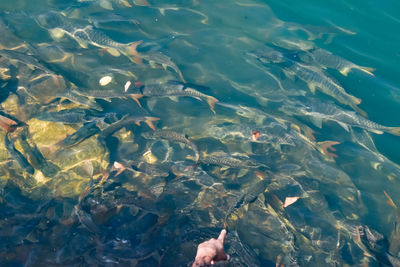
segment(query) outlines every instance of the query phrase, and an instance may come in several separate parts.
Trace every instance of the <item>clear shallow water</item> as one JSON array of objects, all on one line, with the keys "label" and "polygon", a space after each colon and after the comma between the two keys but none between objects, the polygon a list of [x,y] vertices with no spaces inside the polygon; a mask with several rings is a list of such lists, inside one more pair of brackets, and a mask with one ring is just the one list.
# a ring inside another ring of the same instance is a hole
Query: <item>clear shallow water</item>
[{"label": "clear shallow water", "polygon": [[[382,128],[360,119],[361,113],[352,113],[358,107],[365,111],[371,121],[387,126],[399,126],[399,77],[397,67],[400,54],[396,32],[400,20],[398,3],[353,2],[239,1],[234,3],[207,1],[170,1],[165,3],[104,0],[65,3],[61,1],[19,1],[0,3],[2,40],[0,53],[2,114],[21,125],[13,132],[1,131],[2,139],[7,138],[34,169],[33,173],[4,141],[1,147],[1,262],[6,266],[73,266],[77,265],[182,266],[191,264],[199,243],[218,234],[222,227],[228,228],[226,250],[233,258],[226,266],[273,266],[280,263],[286,266],[358,266],[367,263],[371,266],[398,266],[398,206],[399,137],[389,133],[392,129],[383,128],[384,134],[376,134]],[[317,76],[342,86],[346,93],[362,100],[358,106],[339,96],[340,92],[310,91],[307,84],[326,86]],[[179,94],[182,84],[167,82],[180,79],[179,71],[190,88],[206,95],[174,98],[158,97]],[[354,68],[344,77],[338,62],[374,68],[374,76]],[[299,197],[298,201],[288,207],[282,208],[285,197]],[[122,44],[141,41],[135,53]],[[326,66],[329,53],[339,57],[332,67]],[[316,113],[304,108],[304,104],[324,107]],[[98,80],[109,75],[112,81],[102,87]],[[125,85],[128,93],[146,95],[135,102],[135,96],[123,94]],[[120,173],[115,169],[114,161],[121,163],[126,169]],[[69,136],[78,130],[79,135],[72,144]],[[313,70],[310,78],[304,74],[304,68]],[[395,203],[389,206],[384,191]],[[326,56],[313,59],[319,50]],[[2,128],[11,123],[2,117]],[[157,129],[153,137],[152,120]],[[278,59],[264,51],[273,51]],[[167,85],[175,91],[164,91]]]}]

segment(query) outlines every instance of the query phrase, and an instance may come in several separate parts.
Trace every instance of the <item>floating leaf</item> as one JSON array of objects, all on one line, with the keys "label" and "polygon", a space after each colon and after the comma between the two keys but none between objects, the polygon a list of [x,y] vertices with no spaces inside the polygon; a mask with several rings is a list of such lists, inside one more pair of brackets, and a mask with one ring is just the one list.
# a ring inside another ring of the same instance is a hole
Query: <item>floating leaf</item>
[{"label": "floating leaf", "polygon": [[99,84],[102,86],[106,86],[108,84],[112,81],[112,77],[110,76],[106,76],[102,77],[99,81]]},{"label": "floating leaf", "polygon": [[285,203],[284,201],[283,207],[287,207],[292,204],[296,202],[299,198],[300,197],[286,197],[285,199]]},{"label": "floating leaf", "polygon": [[251,141],[256,141],[260,136],[260,132],[258,131],[253,131],[251,139],[253,140]]},{"label": "floating leaf", "polygon": [[129,81],[127,81],[124,87],[124,91],[127,92],[127,91],[131,85],[131,82]]}]

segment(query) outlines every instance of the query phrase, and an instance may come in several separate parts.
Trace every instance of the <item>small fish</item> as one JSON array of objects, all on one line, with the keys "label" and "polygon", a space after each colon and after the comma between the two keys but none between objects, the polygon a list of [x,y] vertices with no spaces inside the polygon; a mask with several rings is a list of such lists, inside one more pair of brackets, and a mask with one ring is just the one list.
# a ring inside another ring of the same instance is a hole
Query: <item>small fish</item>
[{"label": "small fish", "polygon": [[183,134],[177,132],[165,130],[155,130],[157,131],[143,133],[142,136],[147,139],[164,139],[177,142],[182,143],[186,145],[194,151],[195,155],[194,161],[198,162],[199,158],[199,154],[197,146],[192,142]]},{"label": "small fish", "polygon": [[266,189],[270,182],[266,179],[262,179],[256,183],[252,186],[246,189],[244,193],[240,196],[238,200],[228,211],[225,218],[225,225],[227,220],[231,215],[235,213],[235,211],[248,204],[255,202],[260,194],[262,194]]},{"label": "small fish", "polygon": [[279,51],[278,50],[268,46],[266,46],[261,49],[260,49],[253,51],[246,52],[246,55],[259,61],[264,64],[275,63],[281,63],[285,61],[286,61],[285,56]]},{"label": "small fish", "polygon": [[84,125],[75,132],[73,134],[69,135],[63,140],[58,144],[64,147],[70,147],[74,145],[78,144],[96,134],[100,132],[101,130],[97,127],[96,122],[89,122]]},{"label": "small fish", "polygon": [[91,215],[84,211],[77,205],[75,205],[74,208],[74,213],[78,218],[79,221],[89,232],[98,234],[99,233],[101,232],[99,227],[95,224],[91,216]]},{"label": "small fish", "polygon": [[36,119],[47,121],[59,122],[75,124],[76,123],[81,123],[93,121],[95,117],[94,117],[90,111],[86,109],[77,108],[75,109],[69,109],[61,110],[57,112],[44,112],[35,117],[38,118]]},{"label": "small fish", "polygon": [[261,166],[263,166],[262,165],[252,161],[253,160],[245,159],[241,159],[229,156],[221,156],[205,155],[207,156],[203,156],[200,160],[201,163],[206,164],[210,164],[222,166],[226,166],[228,167],[242,169],[253,168],[257,168]]},{"label": "small fish", "polygon": [[54,177],[59,171],[59,167],[54,164],[46,160],[41,152],[36,145],[37,144],[30,144],[28,141],[29,133],[27,129],[24,129],[21,134],[20,136],[19,143],[27,156],[29,160],[34,168],[39,170],[47,177]]},{"label": "small fish", "polygon": [[140,88],[142,96],[149,97],[174,97],[187,96],[195,98],[199,100],[206,100],[209,105],[211,110],[215,115],[215,111],[214,109],[215,105],[218,101],[217,99],[211,96],[202,93],[194,88],[202,88],[201,86],[186,84],[176,81],[169,81],[162,84],[152,84],[143,86]]},{"label": "small fish", "polygon": [[144,95],[140,94],[134,94],[123,92],[117,92],[113,90],[87,90],[83,91],[76,91],[74,92],[85,97],[86,97],[94,99],[102,99],[106,101],[110,102],[112,98],[121,98],[123,99],[129,97],[132,99],[141,107],[141,105],[138,99],[142,97]]},{"label": "small fish", "polygon": [[289,77],[295,75],[305,82],[308,86],[311,92],[315,93],[317,87],[322,93],[323,93],[332,97],[342,104],[347,105],[351,107],[363,116],[366,117],[366,113],[357,106],[361,103],[361,99],[347,93],[343,87],[337,82],[328,77],[327,75],[318,68],[313,66],[307,66],[300,63],[295,62],[291,67],[284,69],[285,74]]},{"label": "small fish", "polygon": [[308,63],[312,63],[309,61],[313,61],[325,68],[329,68],[338,70],[342,75],[347,76],[349,71],[353,69],[357,69],[369,75],[374,76],[373,72],[375,69],[368,67],[359,66],[339,56],[335,55],[330,52],[323,49],[316,49],[309,52],[308,51],[305,55],[301,55],[300,58]]},{"label": "small fish", "polygon": [[12,157],[15,159],[22,169],[23,169],[28,173],[33,175],[35,171],[31,164],[28,161],[15,147],[13,143],[9,140],[8,134],[6,134],[4,138],[5,146],[5,147]]},{"label": "small fish", "polygon": [[140,53],[140,57],[148,62],[149,62],[150,66],[155,67],[156,67],[156,64],[160,65],[166,70],[168,66],[169,67],[173,69],[178,75],[182,82],[186,83],[182,73],[176,64],[172,61],[170,57],[167,56],[160,52],[149,52],[141,54]]},{"label": "small fish", "polygon": [[300,101],[296,101],[289,105],[290,107],[282,107],[282,111],[287,111],[291,110],[295,112],[294,114],[304,115],[310,117],[311,121],[318,127],[321,128],[323,120],[335,121],[348,132],[350,127],[355,127],[362,128],[368,131],[378,134],[382,134],[385,132],[395,135],[400,136],[400,127],[389,127],[381,125],[365,118],[352,111],[342,109],[337,106],[331,102],[322,102],[315,100],[307,99],[303,99]]},{"label": "small fish", "polygon": [[79,94],[77,91],[73,90],[69,90],[57,94],[56,96],[60,98],[62,102],[64,99],[68,99],[68,100],[77,104],[83,105],[96,110],[101,111],[104,109],[98,104],[96,102],[94,99],[89,99],[89,98]]},{"label": "small fish", "polygon": [[107,52],[116,57],[122,54],[129,58],[133,63],[139,63],[138,54],[136,50],[137,46],[143,42],[141,41],[133,42],[125,44],[117,42],[113,40],[101,31],[94,29],[91,25],[81,28],[77,27],[70,22],[63,14],[51,11],[45,14],[42,14],[35,18],[35,19],[40,26],[48,30],[53,38],[58,39],[62,38],[65,33],[76,41],[83,48],[87,48],[89,44],[106,50]]},{"label": "small fish", "polygon": [[125,115],[122,119],[116,122],[115,122],[101,131],[98,138],[103,139],[107,137],[118,131],[124,127],[132,124],[133,123],[139,126],[141,122],[145,122],[151,129],[155,130],[154,122],[159,120],[160,119],[155,117],[139,116],[131,116]]}]

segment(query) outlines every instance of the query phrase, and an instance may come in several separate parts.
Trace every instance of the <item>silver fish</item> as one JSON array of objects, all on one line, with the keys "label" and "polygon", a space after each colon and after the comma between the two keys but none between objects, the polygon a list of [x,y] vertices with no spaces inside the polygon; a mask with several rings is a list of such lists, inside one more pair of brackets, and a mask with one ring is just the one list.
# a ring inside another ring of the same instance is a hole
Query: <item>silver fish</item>
[{"label": "silver fish", "polygon": [[305,82],[309,88],[312,93],[315,93],[317,87],[322,93],[323,93],[332,97],[342,104],[347,105],[351,107],[365,117],[366,117],[366,113],[357,106],[361,103],[361,99],[347,93],[343,87],[340,84],[329,77],[322,71],[318,68],[314,66],[310,66],[304,65],[300,63],[294,62],[294,64],[288,68],[283,69],[285,73],[288,77],[292,77],[295,75]]},{"label": "silver fish", "polygon": [[186,84],[176,81],[169,81],[162,84],[152,84],[143,86],[140,90],[142,95],[148,97],[174,97],[187,96],[195,98],[201,100],[206,100],[209,105],[211,110],[215,114],[214,106],[218,101],[217,99],[211,96],[202,93],[194,88],[202,87],[196,85]]},{"label": "silver fish", "polygon": [[338,70],[342,75],[347,76],[349,71],[353,69],[357,69],[372,76],[375,75],[371,72],[375,70],[375,69],[368,67],[359,66],[339,56],[335,55],[330,52],[323,49],[316,49],[305,54],[300,56],[303,61],[309,63],[315,62],[324,68],[329,68]]},{"label": "silver fish", "polygon": [[48,30],[54,39],[60,39],[66,34],[75,40],[83,48],[87,48],[89,44],[106,50],[109,53],[114,56],[119,56],[122,54],[129,58],[132,62],[138,63],[138,56],[136,48],[142,41],[127,43],[126,44],[117,42],[113,40],[101,31],[94,29],[91,25],[80,28],[72,24],[63,14],[54,12],[53,11],[40,15],[35,19],[40,26]]},{"label": "silver fish", "polygon": [[389,127],[381,125],[365,118],[352,111],[345,110],[340,108],[334,104],[330,102],[320,102],[315,100],[307,99],[309,100],[296,101],[290,105],[294,105],[288,109],[282,106],[282,109],[287,111],[291,109],[297,114],[310,117],[312,122],[321,129],[323,120],[327,120],[337,122],[341,126],[347,131],[349,131],[349,127],[355,127],[362,128],[368,131],[373,132],[377,134],[383,134],[384,131],[391,134],[400,136],[400,127]]},{"label": "silver fish", "polygon": [[194,162],[199,160],[199,154],[197,146],[192,142],[183,134],[177,132],[165,130],[155,130],[157,131],[144,133],[141,135],[147,139],[164,139],[181,143],[185,144],[187,146],[192,149],[195,154]]},{"label": "silver fish", "polygon": [[182,82],[186,82],[184,78],[182,73],[178,67],[171,59],[171,58],[160,52],[154,52],[150,51],[145,53],[140,54],[140,57],[144,60],[148,62],[152,67],[156,67],[157,64],[162,66],[165,70],[168,67],[172,68],[179,76]]}]

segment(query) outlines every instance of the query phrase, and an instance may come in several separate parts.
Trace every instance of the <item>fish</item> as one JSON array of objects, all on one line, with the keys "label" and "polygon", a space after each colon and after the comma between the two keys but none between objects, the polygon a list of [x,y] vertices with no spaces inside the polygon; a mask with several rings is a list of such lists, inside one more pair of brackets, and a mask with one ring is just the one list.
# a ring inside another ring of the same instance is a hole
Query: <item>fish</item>
[{"label": "fish", "polygon": [[342,75],[347,76],[351,70],[356,69],[361,71],[369,75],[374,76],[372,72],[376,69],[368,67],[359,66],[339,56],[335,55],[328,51],[323,49],[318,48],[307,52],[306,54],[300,55],[300,59],[305,62],[310,63],[315,62],[324,68],[329,68],[338,70]]},{"label": "fish", "polygon": [[386,132],[400,137],[400,127],[392,127],[384,126],[360,116],[356,112],[339,108],[338,106],[331,102],[322,102],[309,98],[299,101],[295,101],[285,107],[281,107],[280,109],[285,112],[289,112],[294,111],[294,114],[296,114],[309,117],[316,127],[322,128],[322,120],[333,121],[337,123],[347,131],[349,131],[351,127],[361,128],[376,134],[382,134]]},{"label": "fish", "polygon": [[100,111],[104,110],[103,109],[93,98],[91,99],[82,95],[78,94],[75,90],[71,89],[73,90],[64,91],[57,94],[56,95],[57,98],[60,98],[60,101],[62,101],[65,99],[66,99],[77,104],[83,105],[96,110]]},{"label": "fish", "polygon": [[132,99],[141,107],[141,105],[138,99],[143,97],[143,95],[141,94],[137,94],[122,92],[117,92],[113,90],[99,90],[93,89],[95,90],[75,91],[73,92],[81,95],[90,99],[102,99],[106,101],[110,102],[112,98],[125,98],[129,97]]},{"label": "fish", "polygon": [[205,155],[200,158],[199,162],[203,164],[209,165],[210,164],[222,166],[226,166],[228,167],[242,169],[253,168],[257,168],[264,165],[255,162],[249,159],[242,159],[226,155],[220,156],[209,155]]},{"label": "fish", "polygon": [[234,205],[231,206],[227,213],[225,217],[225,228],[227,224],[227,220],[233,213],[234,215],[235,211],[248,204],[255,202],[260,194],[262,194],[267,188],[270,183],[270,181],[266,179],[261,179],[261,180],[256,182],[256,183],[245,190],[245,191],[239,198]]},{"label": "fish", "polygon": [[276,63],[281,63],[286,61],[286,59],[283,53],[269,46],[264,46],[263,48],[251,51],[244,52],[247,57],[253,58],[263,64]]},{"label": "fish", "polygon": [[133,63],[139,63],[138,54],[136,49],[143,41],[137,41],[129,43],[120,43],[113,40],[101,31],[95,29],[90,25],[80,28],[74,25],[61,13],[51,11],[47,13],[39,15],[35,19],[39,26],[46,29],[54,39],[60,39],[66,34],[72,38],[83,48],[88,48],[88,44],[104,49],[113,56],[119,57],[122,54],[130,59]]},{"label": "fish", "polygon": [[60,142],[58,144],[64,147],[70,147],[74,145],[78,144],[96,134],[100,132],[101,130],[97,127],[96,122],[90,122],[85,124],[75,132],[73,134],[69,135],[64,139]]},{"label": "fish", "polygon": [[[46,75],[51,77],[57,86],[61,86],[61,84],[65,83],[64,78],[60,75],[56,74],[55,72],[51,70],[42,63],[36,58],[26,53],[22,53],[17,51],[1,49],[1,44],[0,46],[0,56],[8,59],[11,63],[14,62],[19,62],[26,65],[27,66],[31,69],[38,69],[44,72],[45,74]],[[30,82],[35,81],[33,80],[39,79],[36,77],[32,79],[31,78]],[[43,75],[39,75],[38,77],[43,77]]]},{"label": "fish", "polygon": [[187,84],[177,81],[169,81],[162,84],[155,84],[145,85],[140,88],[140,92],[142,96],[149,97],[168,97],[170,98],[183,96],[187,96],[195,98],[199,100],[206,100],[212,112],[215,114],[215,109],[214,111],[215,103],[219,102],[215,97],[204,94],[195,89],[199,89],[203,88],[202,86]]},{"label": "fish", "polygon": [[183,134],[177,132],[165,130],[157,130],[153,132],[146,132],[142,134],[143,137],[147,139],[166,139],[166,140],[178,142],[184,144],[190,148],[192,149],[195,154],[194,162],[195,161],[196,163],[199,159],[199,152],[197,146],[192,142]]},{"label": "fish", "polygon": [[350,106],[352,108],[360,114],[365,117],[367,116],[366,112],[361,109],[357,106],[361,103],[361,99],[347,93],[343,87],[340,84],[329,77],[322,71],[318,68],[314,66],[310,66],[304,65],[300,63],[295,62],[292,66],[283,69],[287,77],[292,77],[295,75],[305,82],[313,94],[317,88],[323,93],[332,97],[342,104]]},{"label": "fish", "polygon": [[20,153],[15,147],[14,145],[10,140],[8,134],[6,134],[4,138],[5,146],[8,152],[13,158],[20,166],[23,170],[32,175],[34,174],[35,170],[32,166],[28,161],[25,156]]},{"label": "fish", "polygon": [[52,177],[56,175],[60,170],[58,166],[46,160],[41,152],[36,145],[36,144],[28,142],[29,133],[26,127],[22,132],[20,136],[19,143],[24,152],[28,157],[29,160],[34,168],[39,170],[47,177]]},{"label": "fish", "polygon": [[126,115],[118,121],[113,123],[107,127],[102,130],[99,134],[99,138],[102,139],[107,138],[105,137],[109,136],[118,131],[124,127],[132,124],[133,123],[139,126],[141,122],[145,122],[151,129],[155,130],[154,122],[159,120],[160,119],[155,117],[141,116],[134,116]]},{"label": "fish", "polygon": [[186,83],[182,73],[178,67],[171,59],[171,58],[160,52],[152,52],[142,53],[139,56],[144,60],[148,62],[152,67],[156,67],[157,64],[162,66],[165,70],[169,67],[173,69],[178,75],[182,82]]},{"label": "fish", "polygon": [[68,124],[83,123],[92,121],[99,118],[94,116],[89,110],[80,108],[76,108],[74,109],[66,109],[55,112],[44,112],[36,116],[37,119],[46,121],[61,122]]},{"label": "fish", "polygon": [[94,2],[100,6],[101,7],[107,10],[114,10],[113,6],[113,2],[114,3],[118,5],[122,4],[123,6],[128,7],[132,7],[132,5],[126,0],[78,0],[78,2]]}]

